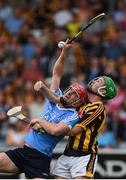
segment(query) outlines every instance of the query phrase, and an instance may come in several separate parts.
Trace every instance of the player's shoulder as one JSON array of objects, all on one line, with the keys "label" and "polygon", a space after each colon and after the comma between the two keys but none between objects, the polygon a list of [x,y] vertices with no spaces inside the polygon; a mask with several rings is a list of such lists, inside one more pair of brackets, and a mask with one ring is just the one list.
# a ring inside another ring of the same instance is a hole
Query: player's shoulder
[{"label": "player's shoulder", "polygon": [[66,115],[66,113],[70,115],[68,116],[78,115],[78,111],[77,113],[76,109],[72,108],[67,108],[69,109],[64,108],[64,112]]},{"label": "player's shoulder", "polygon": [[101,101],[98,101],[94,102],[90,102],[86,104],[87,106],[94,105],[103,105],[103,102]]},{"label": "player's shoulder", "polygon": [[91,104],[91,102],[81,107],[80,108],[78,113],[81,118],[84,116],[88,116],[87,117],[97,113],[101,113],[104,112],[105,108],[103,103],[101,102],[92,102]]},{"label": "player's shoulder", "polygon": [[54,89],[53,92],[58,95],[60,95],[58,96],[62,95],[62,92],[60,88],[56,88],[58,89]]},{"label": "player's shoulder", "polygon": [[62,115],[66,116],[70,115],[69,116],[73,115],[77,115],[78,113],[78,111],[74,108],[67,108],[61,107],[57,104],[55,105],[56,109],[57,112],[62,114]]},{"label": "player's shoulder", "polygon": [[90,102],[86,104],[81,107],[80,108],[80,109],[84,109],[88,107],[95,107],[104,106],[103,102],[99,101],[97,102]]},{"label": "player's shoulder", "polygon": [[80,107],[79,111],[82,112],[86,112],[93,111],[91,112],[95,111],[100,108],[104,109],[104,105],[103,102],[98,102],[100,101],[96,102],[90,102],[85,105],[81,107]]},{"label": "player's shoulder", "polygon": [[85,105],[85,107],[95,107],[104,106],[103,102],[99,101],[95,102],[90,102]]}]

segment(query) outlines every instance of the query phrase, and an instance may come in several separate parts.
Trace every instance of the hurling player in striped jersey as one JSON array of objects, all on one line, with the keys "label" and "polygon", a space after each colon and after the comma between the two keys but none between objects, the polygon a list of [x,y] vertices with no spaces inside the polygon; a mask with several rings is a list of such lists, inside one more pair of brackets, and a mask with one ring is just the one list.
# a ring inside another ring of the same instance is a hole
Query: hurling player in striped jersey
[{"label": "hurling player in striped jersey", "polygon": [[[114,82],[110,77],[106,76],[100,76],[90,81],[87,87],[88,95],[89,102],[88,102],[80,107],[78,112],[80,116],[80,119],[67,135],[69,135],[70,136],[67,142],[67,144],[64,153],[58,160],[52,172],[53,176],[54,174],[57,179],[67,178],[65,179],[70,179],[74,178],[79,179],[93,178],[95,172],[97,160],[98,145],[97,140],[97,136],[104,124],[106,119],[106,111],[104,105],[104,100],[109,100],[116,96],[117,92],[117,90],[116,86]],[[46,86],[41,85],[39,90],[43,93],[50,99],[55,102],[59,102],[63,103],[66,108],[69,106],[68,100],[64,96],[58,97],[51,91],[45,87]],[[39,123],[39,124],[43,129],[49,133],[51,133],[55,127],[55,123],[51,124],[53,123],[43,121],[35,120],[32,125],[36,124],[34,123]]]}]

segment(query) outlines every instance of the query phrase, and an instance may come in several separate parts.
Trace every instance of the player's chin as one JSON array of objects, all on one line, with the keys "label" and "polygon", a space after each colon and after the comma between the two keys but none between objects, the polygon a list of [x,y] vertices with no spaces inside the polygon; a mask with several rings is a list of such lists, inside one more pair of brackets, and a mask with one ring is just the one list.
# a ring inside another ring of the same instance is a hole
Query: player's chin
[{"label": "player's chin", "polygon": [[84,104],[81,102],[77,102],[69,104],[69,107],[74,108],[78,108],[82,106]]},{"label": "player's chin", "polygon": [[64,104],[64,107],[67,108],[74,108],[71,103],[68,103]]},{"label": "player's chin", "polygon": [[78,108],[83,105],[83,103],[79,101],[77,102],[74,101],[72,102],[69,101],[71,100],[67,101],[66,102],[64,105],[65,108]]},{"label": "player's chin", "polygon": [[80,103],[75,104],[71,105],[74,107],[72,108],[78,108],[82,106],[84,104]]}]

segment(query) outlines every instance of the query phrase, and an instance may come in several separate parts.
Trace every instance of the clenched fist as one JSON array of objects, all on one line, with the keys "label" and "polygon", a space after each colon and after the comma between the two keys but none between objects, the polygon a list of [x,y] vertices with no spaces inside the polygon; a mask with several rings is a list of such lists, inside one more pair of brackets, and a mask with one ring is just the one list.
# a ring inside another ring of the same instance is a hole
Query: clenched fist
[{"label": "clenched fist", "polygon": [[42,81],[37,81],[34,85],[34,89],[35,91],[39,91],[41,89],[44,84]]}]

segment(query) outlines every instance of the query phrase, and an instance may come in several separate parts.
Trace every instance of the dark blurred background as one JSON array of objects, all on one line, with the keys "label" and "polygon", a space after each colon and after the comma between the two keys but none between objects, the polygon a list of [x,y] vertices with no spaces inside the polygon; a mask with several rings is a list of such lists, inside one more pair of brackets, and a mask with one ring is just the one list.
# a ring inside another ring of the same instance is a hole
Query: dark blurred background
[{"label": "dark blurred background", "polygon": [[61,84],[61,88],[63,90],[73,82],[77,82],[84,86],[93,78],[102,75],[109,75],[116,83],[118,87],[118,95],[112,100],[106,103],[107,115],[106,125],[105,126],[98,138],[99,143],[99,147],[108,149],[113,148],[121,148],[126,149],[126,0],[51,0],[0,0],[0,150],[4,150],[10,147],[21,146],[23,143],[23,137],[27,131],[27,125],[14,118],[8,118],[6,114],[7,110],[18,105],[22,105],[25,109],[25,113],[30,119],[38,117],[46,101],[42,95],[34,92],[33,87],[35,82],[39,80],[44,80],[49,86],[53,66],[61,50],[57,46],[58,42],[74,36],[80,29],[84,25],[92,18],[102,12],[106,13],[105,18],[97,22],[86,31],[76,42],[76,47],[72,50],[69,51],[66,60],[64,75]]}]

